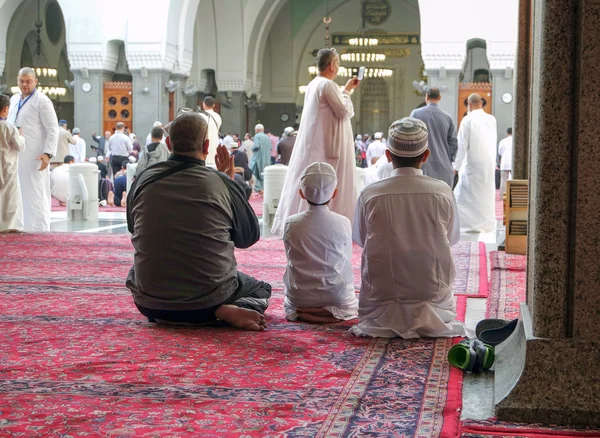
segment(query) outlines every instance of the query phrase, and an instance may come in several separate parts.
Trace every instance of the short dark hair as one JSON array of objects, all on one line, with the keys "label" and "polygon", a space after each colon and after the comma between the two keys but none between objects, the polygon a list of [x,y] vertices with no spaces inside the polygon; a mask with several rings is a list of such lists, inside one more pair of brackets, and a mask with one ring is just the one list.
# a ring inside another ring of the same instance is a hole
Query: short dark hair
[{"label": "short dark hair", "polygon": [[318,51],[316,60],[318,69],[321,72],[325,71],[327,68],[333,61],[337,55],[336,49],[332,48],[323,48]]},{"label": "short dark hair", "polygon": [[129,164],[129,160],[123,160],[121,164],[121,168],[124,169],[126,169],[128,164]]},{"label": "short dark hair", "polygon": [[513,135],[512,134],[512,127],[507,128],[507,132],[506,130],[507,134]]},{"label": "short dark hair", "polygon": [[4,110],[4,108],[9,106],[10,105],[10,101],[9,97],[3,94],[0,94],[0,111]]},{"label": "short dark hair", "polygon": [[75,159],[74,156],[70,155],[66,155],[64,158],[63,163],[69,163]]},{"label": "short dark hair", "polygon": [[437,100],[441,98],[441,96],[440,89],[436,87],[429,87],[426,92],[426,96],[428,99]]},{"label": "short dark hair", "polygon": [[206,119],[197,112],[186,112],[174,119],[170,127],[170,141],[174,152],[184,152],[203,151],[203,145],[206,139],[207,131],[208,127]]},{"label": "short dark hair", "polygon": [[204,97],[203,102],[206,106],[210,108],[214,107],[215,103],[214,97],[210,95],[208,95]]},{"label": "short dark hair", "polygon": [[157,127],[159,126],[152,128],[151,133],[151,138],[156,139],[161,139],[161,141],[164,134],[164,131],[162,127]]},{"label": "short dark hair", "polygon": [[392,161],[395,167],[399,168],[404,167],[415,167],[421,162],[426,151],[423,152],[423,153],[415,157],[401,157],[391,153]]},{"label": "short dark hair", "polygon": [[263,132],[266,134],[272,133],[271,132],[271,130],[269,129],[267,129]]}]

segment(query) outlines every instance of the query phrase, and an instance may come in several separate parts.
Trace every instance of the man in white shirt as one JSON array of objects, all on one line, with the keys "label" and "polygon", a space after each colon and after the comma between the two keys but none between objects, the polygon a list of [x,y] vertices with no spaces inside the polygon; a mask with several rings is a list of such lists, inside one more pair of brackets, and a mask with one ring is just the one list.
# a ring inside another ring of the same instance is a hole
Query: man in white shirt
[{"label": "man in white shirt", "polygon": [[200,114],[207,120],[208,128],[207,138],[209,139],[209,147],[206,164],[215,165],[215,157],[220,138],[219,137],[219,132],[222,124],[222,120],[219,114],[214,111],[215,102],[213,97],[209,95],[204,98],[202,104],[203,113]]},{"label": "man in white shirt", "polygon": [[60,205],[66,205],[68,194],[69,178],[68,171],[69,165],[75,163],[75,158],[69,154],[64,157],[64,164],[55,168],[51,173],[51,196],[58,200]]},{"label": "man in white shirt", "polygon": [[367,165],[369,167],[373,165],[379,158],[385,155],[386,147],[382,141],[383,133],[378,131],[374,136],[375,141],[369,144],[366,155]]},{"label": "man in white shirt", "polygon": [[462,120],[458,134],[458,151],[453,165],[454,169],[459,175],[459,181],[454,191],[458,207],[461,230],[465,232],[488,232],[494,230],[496,222],[495,215],[495,181],[497,130],[496,119],[491,115],[484,112],[482,99],[477,93],[469,95],[468,102],[470,113]]},{"label": "man in white shirt", "polygon": [[78,127],[74,128],[72,133],[73,137],[76,141],[75,145],[70,145],[69,150],[70,148],[70,154],[74,159],[76,163],[81,163],[85,162],[86,152],[86,143],[84,139],[80,135],[81,131]]},{"label": "man in white shirt", "polygon": [[284,275],[285,293],[284,303],[287,319],[291,321],[299,319],[304,321],[326,323],[357,318],[358,304],[354,291],[352,264],[352,226],[348,218],[330,211],[327,205],[338,193],[335,169],[329,163],[317,162],[307,166],[300,179],[300,196],[309,203],[308,210],[289,217],[286,222],[283,239],[288,260],[286,271]]},{"label": "man in white shirt", "polygon": [[128,160],[129,154],[133,149],[133,144],[129,136],[124,133],[125,125],[121,122],[116,123],[116,132],[109,138],[108,145],[108,153],[110,157],[111,166],[113,174],[116,174],[119,170],[123,161]]},{"label": "man in white shirt", "polygon": [[445,182],[423,175],[421,166],[429,157],[427,126],[419,119],[405,118],[393,123],[389,130],[387,157],[393,164],[394,169],[390,177],[366,187],[358,199],[353,228],[353,239],[363,250],[361,269],[362,280],[359,301],[359,324],[350,329],[356,335],[391,338],[445,337],[464,336],[466,332],[463,324],[456,320],[456,311],[451,288],[455,275],[455,267],[450,247],[459,241],[460,234],[454,199],[451,189]]},{"label": "man in white shirt", "polygon": [[500,189],[500,195],[504,194],[506,187],[506,181],[511,178],[512,164],[513,141],[512,132],[512,127],[507,128],[507,137],[500,141],[498,149],[498,154],[501,158],[500,159],[501,182]]},{"label": "man in white shirt", "polygon": [[384,153],[373,165],[365,170],[365,187],[373,183],[389,177],[390,177],[393,169],[392,163],[388,161],[387,157]]}]

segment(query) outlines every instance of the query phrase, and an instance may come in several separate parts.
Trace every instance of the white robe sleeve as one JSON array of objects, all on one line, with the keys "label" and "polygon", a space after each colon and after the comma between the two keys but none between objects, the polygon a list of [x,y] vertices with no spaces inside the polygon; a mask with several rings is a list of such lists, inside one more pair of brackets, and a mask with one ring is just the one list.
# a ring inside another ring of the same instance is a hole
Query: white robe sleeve
[{"label": "white robe sleeve", "polygon": [[463,120],[460,126],[458,134],[458,149],[456,157],[453,166],[455,171],[459,171],[466,156],[467,152],[469,148],[469,139],[470,125],[468,117],[463,119]]},{"label": "white robe sleeve", "polygon": [[354,115],[354,111],[352,102],[349,95],[345,92],[340,91],[339,86],[332,81],[326,81],[323,90],[323,97],[332,109],[336,118],[340,119],[351,119]]},{"label": "white robe sleeve", "polygon": [[57,116],[51,101],[48,99],[43,99],[40,103],[39,114],[40,120],[46,132],[46,142],[44,145],[43,153],[48,153],[55,157],[57,152],[59,131]]},{"label": "white robe sleeve", "polygon": [[22,152],[25,148],[25,138],[21,135],[16,127],[11,126],[10,133],[10,137],[8,143],[10,148],[15,151]]},{"label": "white robe sleeve", "polygon": [[363,223],[362,216],[362,196],[360,196],[357,201],[356,205],[354,218],[353,222],[353,226],[352,237],[353,241],[362,248],[364,244],[365,224]]},{"label": "white robe sleeve", "polygon": [[460,226],[458,214],[458,208],[454,197],[452,194],[452,216],[448,233],[448,239],[451,247],[455,245],[455,244],[459,242],[460,238]]}]

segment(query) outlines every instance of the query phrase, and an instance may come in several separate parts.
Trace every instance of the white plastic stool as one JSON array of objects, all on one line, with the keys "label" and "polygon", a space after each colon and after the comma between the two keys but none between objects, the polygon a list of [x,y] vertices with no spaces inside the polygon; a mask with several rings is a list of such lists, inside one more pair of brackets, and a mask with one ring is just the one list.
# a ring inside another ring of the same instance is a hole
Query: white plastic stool
[{"label": "white plastic stool", "polygon": [[270,227],[278,206],[288,168],[287,166],[280,164],[275,164],[277,165],[265,166],[263,173],[263,188],[264,192],[263,207],[263,227]]},{"label": "white plastic stool", "polygon": [[71,220],[97,220],[98,216],[98,178],[99,170],[96,164],[90,163],[76,163],[68,166],[69,181],[67,194],[67,217]]}]

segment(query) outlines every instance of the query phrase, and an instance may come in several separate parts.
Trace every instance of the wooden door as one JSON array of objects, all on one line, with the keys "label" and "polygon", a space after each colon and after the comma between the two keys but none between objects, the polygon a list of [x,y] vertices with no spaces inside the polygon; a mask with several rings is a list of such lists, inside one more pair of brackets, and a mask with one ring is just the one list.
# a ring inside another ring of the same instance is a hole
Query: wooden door
[{"label": "wooden door", "polygon": [[480,95],[483,101],[483,108],[486,113],[492,114],[492,85],[489,83],[462,83],[459,85],[458,108],[458,127],[463,119],[467,114],[468,108],[468,96],[471,94],[476,93]]},{"label": "wooden door", "polygon": [[114,133],[117,122],[123,122],[130,132],[132,131],[133,110],[132,101],[132,82],[105,82],[103,92],[103,121],[104,131],[108,131]]}]

